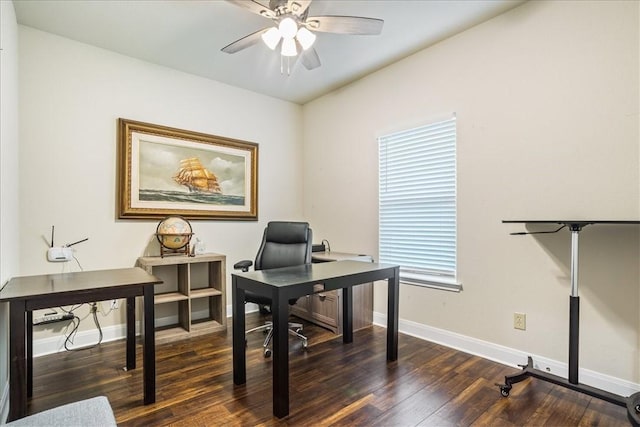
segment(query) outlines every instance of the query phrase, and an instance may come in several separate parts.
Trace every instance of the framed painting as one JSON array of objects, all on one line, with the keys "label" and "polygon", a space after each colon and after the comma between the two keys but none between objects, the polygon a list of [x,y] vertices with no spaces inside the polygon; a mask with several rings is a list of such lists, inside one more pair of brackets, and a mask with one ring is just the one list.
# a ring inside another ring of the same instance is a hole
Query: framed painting
[{"label": "framed painting", "polygon": [[238,140],[119,118],[118,126],[118,218],[123,219],[156,219],[171,215],[179,215],[192,219],[257,220],[257,202],[258,144]]}]

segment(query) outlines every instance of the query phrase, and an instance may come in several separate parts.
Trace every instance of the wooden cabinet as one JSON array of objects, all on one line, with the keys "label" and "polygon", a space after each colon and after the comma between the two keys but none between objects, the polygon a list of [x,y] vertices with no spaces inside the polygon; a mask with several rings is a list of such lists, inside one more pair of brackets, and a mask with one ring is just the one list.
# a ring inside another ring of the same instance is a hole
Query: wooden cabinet
[{"label": "wooden cabinet", "polygon": [[162,279],[164,283],[155,287],[155,313],[156,341],[160,343],[226,329],[226,256],[211,253],[193,256],[142,257],[138,259],[138,266]]},{"label": "wooden cabinet", "polygon": [[[316,293],[302,297],[291,308],[291,314],[328,329],[337,334],[342,334],[342,311],[341,290],[325,292],[319,287]],[[372,325],[373,315],[373,283],[368,283],[353,287],[353,325],[355,331]],[[312,256],[313,263],[346,260],[357,260],[365,262],[372,262],[371,256],[334,252],[314,252]]]}]

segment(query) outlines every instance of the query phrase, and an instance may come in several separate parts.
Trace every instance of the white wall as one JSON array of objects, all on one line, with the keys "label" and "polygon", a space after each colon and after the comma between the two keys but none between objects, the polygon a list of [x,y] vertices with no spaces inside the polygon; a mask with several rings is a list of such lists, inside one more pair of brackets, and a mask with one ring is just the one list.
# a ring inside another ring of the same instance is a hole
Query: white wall
[{"label": "white wall", "polygon": [[[18,252],[20,245],[18,229],[19,220],[18,209],[18,47],[18,30],[12,1],[0,1],[0,186],[0,287],[18,271]],[[8,398],[8,351],[4,350],[0,352],[0,411],[6,407],[5,402]],[[0,348],[8,350],[8,304],[0,304]],[[0,412],[0,422],[5,419],[6,414]]]},{"label": "white wall", "polygon": [[[639,3],[603,1],[530,2],[304,106],[304,212],[319,239],[328,238],[333,249],[377,255],[377,135],[412,127],[455,111],[458,121],[458,266],[464,291],[457,293],[401,285],[400,319],[560,361],[567,361],[570,236],[566,230],[554,235],[514,237],[507,233],[524,230],[524,226],[500,224],[502,219],[640,219],[639,49]],[[581,367],[640,384],[640,239],[638,226],[594,226],[586,228],[580,237]],[[379,285],[375,291],[375,312],[386,313],[386,291]],[[512,327],[514,311],[527,313],[527,331],[517,331]]]},{"label": "white wall", "polygon": [[[301,174],[301,107],[297,105],[154,65],[26,27],[20,26],[20,204],[21,226],[20,274],[29,275],[62,271],[62,264],[47,263],[45,255],[52,225],[56,225],[56,243],[62,244],[88,237],[88,241],[74,246],[77,257],[85,270],[131,267],[144,252],[156,229],[157,221],[116,220],[116,130],[119,117],[255,142],[259,144],[259,221],[192,221],[195,235],[205,242],[208,251],[226,254],[228,277],[236,260],[255,257],[263,227],[269,219],[302,219]],[[124,309],[117,317],[103,319],[103,325],[124,323]],[[72,261],[65,268],[78,271],[77,265]],[[41,331],[33,331],[37,338],[42,337]],[[92,322],[86,321],[84,327],[93,327]]]}]

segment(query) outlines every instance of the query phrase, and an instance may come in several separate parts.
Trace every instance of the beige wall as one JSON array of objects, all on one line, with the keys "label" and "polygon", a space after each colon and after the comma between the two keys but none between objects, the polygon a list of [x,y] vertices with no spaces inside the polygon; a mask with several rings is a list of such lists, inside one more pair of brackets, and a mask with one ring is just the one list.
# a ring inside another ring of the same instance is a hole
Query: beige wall
[{"label": "beige wall", "polygon": [[[117,220],[115,212],[116,188],[116,125],[119,117],[255,142],[259,144],[259,222],[207,221],[192,221],[195,235],[206,243],[207,250],[227,255],[227,270],[230,275],[234,261],[255,256],[262,230],[268,220],[302,218],[301,185],[301,106],[147,63],[26,27],[20,26],[20,205],[21,227],[20,274],[56,273],[62,271],[64,265],[46,262],[46,252],[51,226],[55,225],[57,243],[64,244],[88,237],[88,241],[75,246],[76,256],[85,270],[130,267],[143,255],[149,241],[153,242],[157,221]],[[124,309],[102,320],[104,326],[124,323]],[[67,270],[78,271],[75,261],[65,265]],[[47,335],[50,331],[34,331],[37,338]],[[82,327],[93,328],[93,322],[87,320]],[[286,122],[288,126],[273,126]]]},{"label": "beige wall", "polygon": [[[402,285],[399,318],[566,363],[567,355],[570,236],[567,231],[552,235],[514,237],[507,233],[524,230],[524,226],[500,224],[502,219],[636,219],[640,218],[639,83],[639,2],[556,1],[529,3],[431,47],[304,106],[304,212],[319,239],[329,239],[332,249],[377,254],[377,135],[419,125],[455,112],[458,120],[458,267],[464,291],[456,293]],[[638,384],[640,380],[640,240],[638,227],[595,226],[585,229],[580,236],[580,293],[582,301],[581,367]],[[527,331],[517,331],[512,327],[514,311],[527,313]],[[375,293],[375,311],[386,313],[386,291],[379,285]]]}]

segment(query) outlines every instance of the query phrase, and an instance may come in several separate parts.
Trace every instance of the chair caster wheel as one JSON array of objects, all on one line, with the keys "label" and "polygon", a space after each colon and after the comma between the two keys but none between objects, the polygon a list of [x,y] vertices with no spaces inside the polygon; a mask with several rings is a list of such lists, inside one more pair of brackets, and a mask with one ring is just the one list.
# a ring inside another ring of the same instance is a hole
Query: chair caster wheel
[{"label": "chair caster wheel", "polygon": [[304,351],[307,351],[308,349],[308,343],[306,340],[302,342],[302,347]]},{"label": "chair caster wheel", "polygon": [[510,392],[511,386],[503,385],[505,386],[500,386],[500,392],[503,397],[508,397]]},{"label": "chair caster wheel", "polygon": [[269,358],[271,355],[271,350],[267,348],[267,349],[264,350],[264,358]]}]

